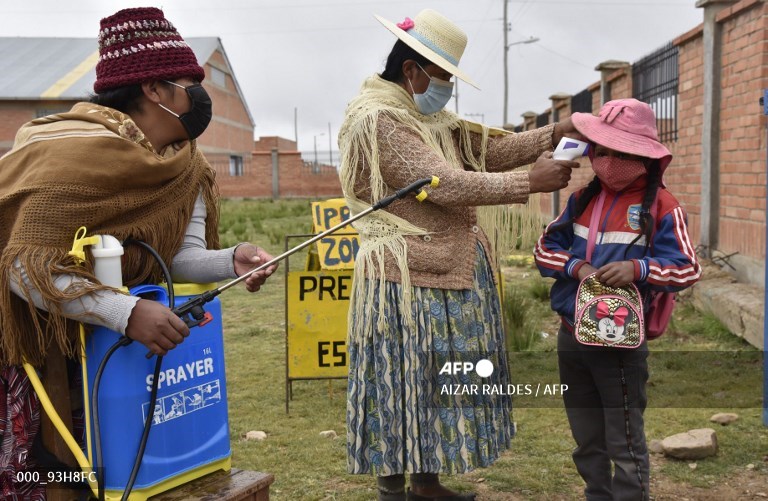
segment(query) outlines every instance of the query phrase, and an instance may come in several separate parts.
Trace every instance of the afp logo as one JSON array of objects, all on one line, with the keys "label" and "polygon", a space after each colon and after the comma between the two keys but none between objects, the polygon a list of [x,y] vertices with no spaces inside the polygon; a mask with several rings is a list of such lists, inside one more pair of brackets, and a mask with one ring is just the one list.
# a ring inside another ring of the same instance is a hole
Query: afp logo
[{"label": "afp logo", "polygon": [[486,378],[492,375],[494,371],[493,363],[489,360],[485,359],[481,359],[476,364],[468,361],[460,362],[445,362],[439,372],[440,375],[449,374],[447,375],[468,374],[474,371],[482,378]]}]

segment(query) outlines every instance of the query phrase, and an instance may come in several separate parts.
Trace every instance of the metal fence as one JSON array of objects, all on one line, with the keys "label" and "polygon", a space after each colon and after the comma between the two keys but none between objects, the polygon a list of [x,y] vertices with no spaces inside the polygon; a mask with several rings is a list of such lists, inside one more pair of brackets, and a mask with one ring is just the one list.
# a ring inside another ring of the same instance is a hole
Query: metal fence
[{"label": "metal fence", "polygon": [[679,49],[670,42],[663,47],[639,60],[632,65],[633,97],[649,104],[656,114],[659,135],[662,142],[672,142],[678,140],[677,108],[679,76],[678,65]]},{"label": "metal fence", "polygon": [[592,113],[592,93],[589,89],[585,89],[571,97],[571,112],[574,113],[578,112],[587,113]]},{"label": "metal fence", "polygon": [[537,128],[545,126],[549,124],[550,113],[542,113],[536,116],[536,126]]},{"label": "metal fence", "polygon": [[313,167],[313,171],[317,171],[320,167],[326,166],[330,166],[338,168],[340,164],[340,156],[339,151],[335,150],[331,151],[318,149],[317,151],[300,151],[301,157],[305,165],[309,167]]}]

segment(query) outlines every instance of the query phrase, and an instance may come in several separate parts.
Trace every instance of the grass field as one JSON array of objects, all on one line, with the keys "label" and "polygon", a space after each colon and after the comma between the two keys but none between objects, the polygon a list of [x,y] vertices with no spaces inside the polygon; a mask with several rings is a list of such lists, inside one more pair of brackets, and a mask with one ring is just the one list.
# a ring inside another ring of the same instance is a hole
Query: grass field
[{"label": "grass field", "polygon": [[[230,420],[234,467],[270,472],[277,478],[270,491],[274,500],[375,500],[374,479],[368,476],[346,475],[345,426],[346,380],[294,382],[289,415],[285,410],[285,360],[284,277],[282,268],[259,293],[249,294],[240,286],[222,295],[224,316]],[[683,489],[708,488],[723,483],[748,468],[768,488],[768,432],[761,422],[762,388],[762,354],[727,332],[713,316],[698,312],[685,302],[677,308],[670,332],[651,344],[649,394],[649,407],[646,412],[646,433],[649,441],[694,428],[716,427],[721,450],[716,457],[698,461],[695,470],[686,462],[654,457],[652,477],[683,485]],[[582,484],[569,455],[574,446],[559,397],[518,399],[514,415],[518,430],[511,449],[492,467],[447,480],[449,487],[482,492],[482,499],[581,499]],[[504,269],[506,288],[506,313],[518,319],[507,320],[514,326],[509,337],[511,367],[514,382],[551,384],[558,382],[555,343],[557,320],[548,305],[548,284],[523,255],[511,257]],[[282,251],[284,233],[307,233],[310,227],[309,201],[224,201],[221,226],[223,246],[247,240],[263,246],[276,255]],[[737,412],[741,419],[725,428],[708,421],[715,412]],[[265,441],[245,441],[244,434],[251,430],[263,430],[269,435]],[[291,261],[291,269],[301,269],[304,252]],[[319,437],[323,430],[336,430],[337,440]]]}]

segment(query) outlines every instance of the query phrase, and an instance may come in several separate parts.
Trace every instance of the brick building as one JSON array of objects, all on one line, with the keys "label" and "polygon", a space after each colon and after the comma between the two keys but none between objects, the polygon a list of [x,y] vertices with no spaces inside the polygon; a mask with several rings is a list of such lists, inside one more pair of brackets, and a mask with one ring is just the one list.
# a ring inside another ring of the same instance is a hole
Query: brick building
[{"label": "brick building", "polygon": [[[768,85],[768,11],[764,0],[698,0],[697,7],[703,8],[704,23],[633,64],[619,61],[606,61],[596,66],[601,75],[600,81],[573,95],[561,93],[550,96],[552,106],[542,114],[528,112],[516,130],[527,130],[543,125],[537,118],[544,115],[550,119],[543,124],[563,119],[575,111],[596,113],[604,101],[626,97],[634,97],[650,103],[657,113],[658,127],[662,140],[675,156],[665,176],[666,183],[688,212],[690,234],[700,256],[724,259],[738,279],[764,286],[766,246],[766,117],[759,101]],[[545,219],[550,220],[558,214],[573,191],[585,185],[594,175],[587,160],[582,160],[583,168],[575,171],[569,187],[559,193],[540,196],[541,211]]]},{"label": "brick building", "polygon": [[[0,156],[11,148],[16,132],[21,125],[38,117],[69,110],[76,102],[87,100],[92,93],[98,53],[96,40],[91,38],[16,38],[0,37]],[[212,37],[186,39],[206,73],[205,86],[214,103],[212,123],[198,141],[203,152],[217,171],[218,177],[241,176],[251,169],[254,123],[220,39]]]}]

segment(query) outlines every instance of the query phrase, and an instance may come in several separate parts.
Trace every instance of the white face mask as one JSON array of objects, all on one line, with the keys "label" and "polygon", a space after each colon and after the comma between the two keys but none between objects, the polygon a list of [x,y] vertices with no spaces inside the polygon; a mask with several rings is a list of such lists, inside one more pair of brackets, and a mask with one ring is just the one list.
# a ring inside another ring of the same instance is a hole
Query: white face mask
[{"label": "white face mask", "polygon": [[431,76],[417,63],[417,66],[430,78],[430,82],[426,91],[422,94],[416,94],[409,78],[408,80],[417,109],[424,115],[432,114],[442,110],[446,105],[452,96],[454,83],[442,80]]}]

